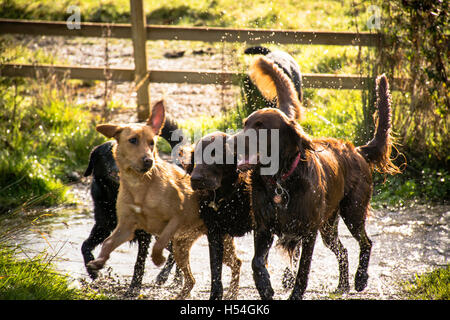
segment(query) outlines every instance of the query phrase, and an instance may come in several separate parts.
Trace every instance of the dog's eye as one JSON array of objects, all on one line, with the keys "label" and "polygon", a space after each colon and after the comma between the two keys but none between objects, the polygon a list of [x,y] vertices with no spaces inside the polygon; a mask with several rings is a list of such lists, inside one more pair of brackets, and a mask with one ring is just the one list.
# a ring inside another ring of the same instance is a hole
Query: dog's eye
[{"label": "dog's eye", "polygon": [[261,128],[263,126],[262,122],[258,121],[255,123],[255,127],[257,128]]},{"label": "dog's eye", "polygon": [[134,137],[132,139],[131,137],[128,141],[132,144],[137,145],[138,143],[138,138]]},{"label": "dog's eye", "polygon": [[149,146],[153,147],[154,145],[154,141],[152,140],[150,141],[149,141],[148,145],[149,143]]}]

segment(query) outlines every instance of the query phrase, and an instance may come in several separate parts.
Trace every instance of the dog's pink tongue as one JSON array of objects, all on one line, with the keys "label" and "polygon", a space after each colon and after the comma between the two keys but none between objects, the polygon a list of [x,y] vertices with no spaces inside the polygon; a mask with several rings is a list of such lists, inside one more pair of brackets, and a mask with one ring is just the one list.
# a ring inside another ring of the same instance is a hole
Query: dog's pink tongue
[{"label": "dog's pink tongue", "polygon": [[238,161],[237,165],[238,167],[241,166],[248,164],[249,164],[249,162],[247,158],[242,158],[242,159]]},{"label": "dog's pink tongue", "polygon": [[257,164],[257,155],[255,154],[253,154],[249,156],[251,157],[244,157],[240,160],[238,161],[237,166],[239,168],[247,168],[253,165]]}]

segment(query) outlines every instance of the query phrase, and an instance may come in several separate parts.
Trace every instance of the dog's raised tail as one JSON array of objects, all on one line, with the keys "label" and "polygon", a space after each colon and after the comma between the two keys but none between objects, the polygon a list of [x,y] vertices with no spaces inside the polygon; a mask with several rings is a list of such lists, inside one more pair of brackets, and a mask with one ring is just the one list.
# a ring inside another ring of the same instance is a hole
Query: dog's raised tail
[{"label": "dog's raised tail", "polygon": [[286,74],[271,60],[261,55],[253,60],[249,68],[249,76],[262,94],[267,100],[277,99],[278,108],[286,114],[290,118],[301,120],[303,113],[301,104],[298,98],[298,95],[292,82]]},{"label": "dog's raised tail", "polygon": [[359,151],[369,163],[375,165],[376,170],[383,173],[393,174],[402,172],[391,160],[391,150],[393,145],[391,135],[391,96],[389,90],[389,84],[386,76],[384,74],[376,78],[377,103],[378,117],[378,122],[374,138],[367,144],[358,148]]}]

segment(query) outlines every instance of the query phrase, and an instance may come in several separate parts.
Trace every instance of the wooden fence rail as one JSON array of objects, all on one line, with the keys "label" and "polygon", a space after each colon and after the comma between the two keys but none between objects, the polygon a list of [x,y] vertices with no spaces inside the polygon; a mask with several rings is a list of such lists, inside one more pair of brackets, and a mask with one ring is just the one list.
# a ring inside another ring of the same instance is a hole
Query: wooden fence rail
[{"label": "wooden fence rail", "polygon": [[[47,65],[4,64],[0,66],[0,76],[11,77],[27,77],[32,78],[47,77],[52,74],[60,78],[71,79],[94,80],[106,80],[105,71],[108,73],[108,80],[112,80],[121,82],[134,81],[134,69],[128,68],[116,68],[82,67]],[[179,83],[202,84],[225,84],[238,85],[242,75],[236,72],[227,72],[203,70],[151,70],[149,73],[149,81],[155,83]],[[312,74],[302,74],[302,87],[307,88],[351,89],[366,89],[369,78],[356,75],[313,74]],[[402,84],[404,80],[400,79],[394,79],[396,87]]]},{"label": "wooden fence rail", "polygon": [[[347,32],[303,31],[260,29],[243,29],[208,27],[190,27],[147,25],[146,30],[146,40],[180,40],[210,42],[238,42],[250,44],[272,43],[283,44],[331,45],[352,46],[378,46],[383,42],[380,34],[364,32],[359,33]],[[76,37],[101,37],[105,35],[105,30],[109,29],[111,38],[126,38],[131,39],[131,24],[90,23],[86,22],[80,24],[80,29],[68,29],[66,22],[41,21],[0,19],[0,34],[19,34]]]},{"label": "wooden fence rail", "polygon": [[[133,40],[135,69],[121,68],[105,68],[73,66],[6,64],[0,65],[0,76],[13,77],[30,77],[37,78],[52,75],[63,78],[89,80],[105,80],[108,73],[108,80],[121,81],[135,81],[137,90],[138,120],[145,120],[149,113],[149,82],[174,83],[213,84],[231,84],[238,85],[242,75],[235,72],[225,72],[206,70],[148,70],[145,45],[145,40],[178,40],[212,42],[238,42],[250,45],[265,43],[311,45],[372,46],[382,47],[384,38],[380,34],[363,32],[359,33],[345,32],[304,31],[282,30],[221,28],[213,27],[190,27],[145,25],[145,15],[142,0],[130,0],[131,16],[132,24],[91,23],[87,22],[80,23],[80,29],[69,29],[66,22],[0,19],[0,34],[16,34],[39,35],[74,37],[101,37],[124,38]],[[308,88],[357,89],[366,89],[369,78],[357,75],[303,74],[303,87]]]}]

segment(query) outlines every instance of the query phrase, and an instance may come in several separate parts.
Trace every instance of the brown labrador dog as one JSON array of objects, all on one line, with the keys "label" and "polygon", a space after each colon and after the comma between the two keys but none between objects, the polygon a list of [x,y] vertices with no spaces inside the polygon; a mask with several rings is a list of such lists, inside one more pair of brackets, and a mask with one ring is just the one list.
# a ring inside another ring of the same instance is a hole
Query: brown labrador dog
[{"label": "brown labrador dog", "polygon": [[[272,150],[272,144],[278,143],[279,165],[278,171],[272,175],[261,174],[262,165],[260,152],[251,154],[246,148],[242,159],[238,164],[239,170],[251,170],[252,209],[256,224],[254,235],[255,243],[255,252],[252,264],[255,283],[262,299],[271,299],[274,293],[265,264],[275,234],[279,237],[281,246],[291,253],[299,243],[302,247],[300,262],[293,290],[289,299],[301,299],[306,289],[312,256],[318,230],[326,246],[330,248],[338,258],[340,273],[338,291],[349,291],[347,252],[338,238],[338,216],[340,215],[354,238],[358,241],[360,248],[359,264],[355,277],[355,289],[360,292],[366,287],[368,279],[368,267],[372,243],[365,230],[365,221],[373,188],[372,181],[372,172],[375,168],[386,173],[398,173],[399,169],[391,162],[390,157],[392,143],[390,137],[391,122],[389,86],[384,74],[377,79],[377,105],[379,120],[374,139],[364,146],[356,147],[350,142],[329,138],[314,139],[308,136],[294,119],[295,113],[283,113],[278,109],[268,108],[256,111],[245,120],[244,130],[233,138],[237,140],[246,137],[247,132],[255,131],[259,141],[261,135],[266,134],[267,149]],[[292,109],[298,102],[293,88],[273,63],[261,56],[256,63],[262,73],[275,79],[279,107],[282,111]],[[271,131],[278,132],[279,139],[271,142]],[[263,146],[258,144],[258,151]]]},{"label": "brown labrador dog", "polygon": [[[93,270],[97,270],[102,268],[113,250],[123,243],[133,238],[135,230],[140,229],[159,237],[153,247],[151,256],[154,263],[159,266],[165,261],[162,251],[172,239],[174,259],[184,274],[185,283],[177,298],[181,299],[187,297],[196,282],[192,275],[189,263],[189,252],[194,242],[202,235],[206,234],[206,228],[199,214],[199,200],[190,185],[190,179],[184,170],[159,158],[155,143],[155,139],[160,133],[165,120],[165,109],[163,101],[159,101],[153,106],[151,115],[145,124],[102,124],[97,126],[96,130],[107,137],[116,139],[117,143],[112,150],[120,172],[120,184],[116,206],[118,223],[111,235],[104,241],[99,256],[94,260],[88,263],[87,267]],[[225,252],[223,262],[232,268],[232,281],[239,280],[240,264],[236,263],[237,258],[232,237],[226,237],[224,241]],[[231,284],[229,288],[235,288],[239,284]]]}]

